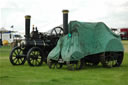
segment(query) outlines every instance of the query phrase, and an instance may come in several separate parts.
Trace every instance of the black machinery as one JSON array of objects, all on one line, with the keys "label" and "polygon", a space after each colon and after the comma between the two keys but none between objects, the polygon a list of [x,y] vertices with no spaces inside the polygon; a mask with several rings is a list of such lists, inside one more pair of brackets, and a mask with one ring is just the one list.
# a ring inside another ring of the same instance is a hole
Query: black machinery
[{"label": "black machinery", "polygon": [[55,47],[58,40],[61,35],[63,35],[63,28],[58,26],[59,27],[56,27],[52,29],[50,34],[46,33],[44,33],[38,32],[38,31],[37,27],[34,27],[33,25],[33,29],[31,33],[30,32],[30,22],[31,16],[27,15],[26,17],[25,15],[25,39],[20,42],[17,46],[13,48],[10,54],[10,62],[14,65],[23,65],[27,59],[29,65],[32,66],[38,66],[42,65],[43,62],[47,62],[47,56],[50,51]]}]

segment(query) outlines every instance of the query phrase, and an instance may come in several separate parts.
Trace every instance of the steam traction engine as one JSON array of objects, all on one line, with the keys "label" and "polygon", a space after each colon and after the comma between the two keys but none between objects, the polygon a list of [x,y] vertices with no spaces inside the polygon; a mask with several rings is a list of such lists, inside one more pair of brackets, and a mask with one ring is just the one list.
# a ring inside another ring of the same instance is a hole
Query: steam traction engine
[{"label": "steam traction engine", "polygon": [[[20,65],[24,64],[27,59],[29,65],[32,66],[38,66],[42,65],[43,61],[46,62],[46,60],[49,67],[50,68],[62,68],[63,65],[67,65],[68,69],[74,70],[76,69],[80,69],[87,65],[97,65],[101,62],[104,67],[119,67],[123,61],[123,57],[124,49],[120,39],[120,36],[113,34],[110,30],[105,24],[101,22],[97,23],[91,23],[75,21],[71,21],[68,25],[68,10],[63,10],[63,30],[61,27],[57,27],[53,28],[50,34],[44,33],[39,33],[37,29],[33,27],[33,30],[30,35],[30,16],[25,16],[25,39],[20,42],[17,47],[13,48],[10,54],[10,62],[14,65]],[[64,32],[64,36],[60,37]]]},{"label": "steam traction engine", "polygon": [[23,40],[19,43],[18,42],[18,46],[14,47],[11,52],[10,55],[10,62],[14,65],[23,65],[27,59],[29,65],[32,66],[38,66],[42,65],[42,63],[47,61],[47,56],[50,51],[54,48],[59,38],[63,33],[63,29],[60,27],[56,27],[51,30],[51,33],[47,34],[49,33],[42,33],[38,32],[37,26],[36,29],[34,26],[32,31],[30,34],[30,20],[31,16],[27,15],[26,17],[25,15],[25,39]]},{"label": "steam traction engine", "polygon": [[68,24],[68,10],[63,10],[63,22],[64,36],[59,39],[57,44],[55,48],[50,52],[49,53],[47,58],[47,62],[50,69],[58,68],[62,68],[64,64],[68,66],[66,67],[70,70],[75,70],[81,69],[88,65],[95,66],[99,64],[100,63],[105,67],[119,67],[121,64],[123,60],[123,56],[124,50],[123,46],[121,42],[120,36],[113,33],[111,31],[103,22],[99,22],[95,23],[88,22],[72,21]]}]

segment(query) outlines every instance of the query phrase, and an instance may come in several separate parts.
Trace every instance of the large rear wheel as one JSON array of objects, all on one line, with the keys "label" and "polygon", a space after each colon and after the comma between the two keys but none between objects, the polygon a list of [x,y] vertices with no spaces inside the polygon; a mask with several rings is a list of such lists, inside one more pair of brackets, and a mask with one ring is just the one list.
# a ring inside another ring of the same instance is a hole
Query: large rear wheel
[{"label": "large rear wheel", "polygon": [[62,27],[56,26],[58,27],[53,28],[51,32],[51,35],[54,35],[60,37],[62,34],[63,36],[64,31]]},{"label": "large rear wheel", "polygon": [[123,52],[105,52],[101,58],[101,62],[104,67],[119,67],[121,65],[123,58]]}]

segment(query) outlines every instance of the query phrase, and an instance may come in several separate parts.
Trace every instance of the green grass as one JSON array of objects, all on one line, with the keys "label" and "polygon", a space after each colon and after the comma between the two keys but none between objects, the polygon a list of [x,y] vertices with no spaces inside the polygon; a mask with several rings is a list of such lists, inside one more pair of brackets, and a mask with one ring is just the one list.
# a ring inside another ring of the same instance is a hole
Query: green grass
[{"label": "green grass", "polygon": [[[65,67],[61,69],[49,69],[47,65],[45,64],[39,67],[30,67],[26,61],[25,65],[19,66],[15,66],[11,65],[11,64],[9,60],[9,55],[11,48],[9,47],[4,47],[0,48],[0,85],[127,85],[128,83],[128,52],[125,52],[124,59],[122,64],[121,67],[111,68],[104,68],[100,65],[99,65],[95,67],[86,67],[86,68],[79,71],[70,71],[65,68],[67,67]],[[127,44],[126,42],[125,44]]]},{"label": "green grass", "polygon": [[9,46],[2,46],[0,49],[0,57],[9,56],[10,52],[12,48]]}]

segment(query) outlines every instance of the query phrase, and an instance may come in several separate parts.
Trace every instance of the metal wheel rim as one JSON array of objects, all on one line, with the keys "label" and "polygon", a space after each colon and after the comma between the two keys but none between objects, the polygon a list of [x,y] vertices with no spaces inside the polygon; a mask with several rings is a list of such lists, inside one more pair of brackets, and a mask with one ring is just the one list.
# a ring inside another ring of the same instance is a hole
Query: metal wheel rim
[{"label": "metal wheel rim", "polygon": [[27,58],[28,56],[28,62],[30,66],[40,66],[42,64],[43,60],[41,51],[37,48],[31,48],[28,53]]},{"label": "metal wheel rim", "polygon": [[[51,35],[55,35],[58,36],[63,34],[63,29],[60,27],[56,27],[52,29],[54,30],[51,31]],[[59,29],[59,33],[58,31]],[[58,30],[57,31],[57,29],[58,29]]]},{"label": "metal wheel rim", "polygon": [[103,59],[102,57],[101,63],[104,65],[102,66],[109,67],[115,67],[119,65],[119,59],[120,55],[116,52],[107,52],[107,54],[106,52]]},{"label": "metal wheel rim", "polygon": [[19,47],[15,47],[12,51],[10,55],[10,60],[13,65],[20,65],[24,64],[26,59],[23,53],[23,49],[22,49]]}]

